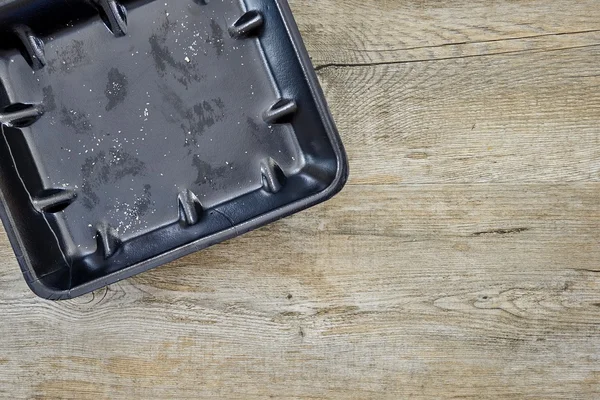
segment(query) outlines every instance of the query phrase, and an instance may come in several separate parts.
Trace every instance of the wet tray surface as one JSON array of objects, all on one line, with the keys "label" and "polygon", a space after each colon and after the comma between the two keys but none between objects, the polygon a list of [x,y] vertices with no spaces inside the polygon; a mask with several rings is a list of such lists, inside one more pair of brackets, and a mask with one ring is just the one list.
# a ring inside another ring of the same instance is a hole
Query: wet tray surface
[{"label": "wet tray surface", "polygon": [[88,0],[72,1],[0,0],[0,127],[0,187],[2,219],[28,284],[39,296],[55,299],[74,297],[245,232],[329,198],[343,187],[347,173],[345,156],[316,79],[286,2],[273,0],[135,1]]}]

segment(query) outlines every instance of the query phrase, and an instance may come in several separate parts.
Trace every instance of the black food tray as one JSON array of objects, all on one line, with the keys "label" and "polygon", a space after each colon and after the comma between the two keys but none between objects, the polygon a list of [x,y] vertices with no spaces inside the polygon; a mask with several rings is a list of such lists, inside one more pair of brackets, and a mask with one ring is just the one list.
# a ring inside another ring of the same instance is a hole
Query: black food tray
[{"label": "black food tray", "polygon": [[62,299],[78,296],[232,237],[326,200],[340,190],[348,177],[344,152],[312,67],[286,1],[266,0],[184,0],[138,1],[89,0],[0,0],[0,191],[3,222],[29,287],[41,298]]}]

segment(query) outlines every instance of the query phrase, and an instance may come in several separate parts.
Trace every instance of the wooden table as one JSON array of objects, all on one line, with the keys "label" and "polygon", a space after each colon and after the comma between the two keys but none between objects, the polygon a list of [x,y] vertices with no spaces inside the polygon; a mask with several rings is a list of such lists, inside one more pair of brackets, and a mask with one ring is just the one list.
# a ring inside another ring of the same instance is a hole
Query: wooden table
[{"label": "wooden table", "polygon": [[292,5],[348,152],[352,174],[345,190],[332,201],[270,226],[79,299],[52,303],[38,299],[27,289],[4,233],[0,239],[0,396],[8,398],[176,398],[227,397],[247,399],[268,397],[331,398],[523,398],[598,398],[600,391],[600,13],[598,0],[293,0]]}]

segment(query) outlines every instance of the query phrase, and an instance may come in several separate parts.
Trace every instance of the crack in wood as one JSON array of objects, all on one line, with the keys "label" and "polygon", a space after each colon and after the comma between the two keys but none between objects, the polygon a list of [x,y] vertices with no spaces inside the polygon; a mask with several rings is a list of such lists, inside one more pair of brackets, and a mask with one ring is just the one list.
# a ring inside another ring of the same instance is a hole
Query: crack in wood
[{"label": "crack in wood", "polygon": [[498,235],[507,235],[525,232],[530,230],[530,228],[520,227],[521,228],[499,229],[492,230],[486,231],[476,232],[471,235],[473,236],[477,236]]},{"label": "crack in wood", "polygon": [[516,50],[479,54],[475,54],[459,56],[433,58],[410,60],[398,60],[364,63],[329,63],[315,66],[315,71],[319,71],[331,68],[353,68],[383,66],[407,64],[441,61],[464,59],[505,55],[530,53],[539,53],[571,50],[594,47],[600,46],[600,43],[595,43],[578,46],[569,46],[560,48],[538,49],[530,49]]}]

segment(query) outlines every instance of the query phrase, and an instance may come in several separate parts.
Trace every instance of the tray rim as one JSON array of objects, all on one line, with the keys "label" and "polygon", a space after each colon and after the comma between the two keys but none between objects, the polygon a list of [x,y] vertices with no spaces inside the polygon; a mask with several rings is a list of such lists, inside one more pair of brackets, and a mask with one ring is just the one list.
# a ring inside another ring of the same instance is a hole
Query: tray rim
[{"label": "tray rim", "polygon": [[216,244],[233,238],[326,201],[342,190],[348,179],[349,171],[346,153],[314,68],[287,0],[274,0],[309,87],[312,96],[336,158],[337,171],[334,178],[327,188],[313,195],[303,198],[211,235],[207,236],[135,264],[67,290],[57,290],[51,289],[42,283],[40,278],[33,278],[32,270],[22,247],[21,240],[14,226],[14,219],[5,206],[4,194],[0,191],[0,217],[26,282],[30,289],[39,297],[50,300],[65,300],[77,297],[165,264]]}]

